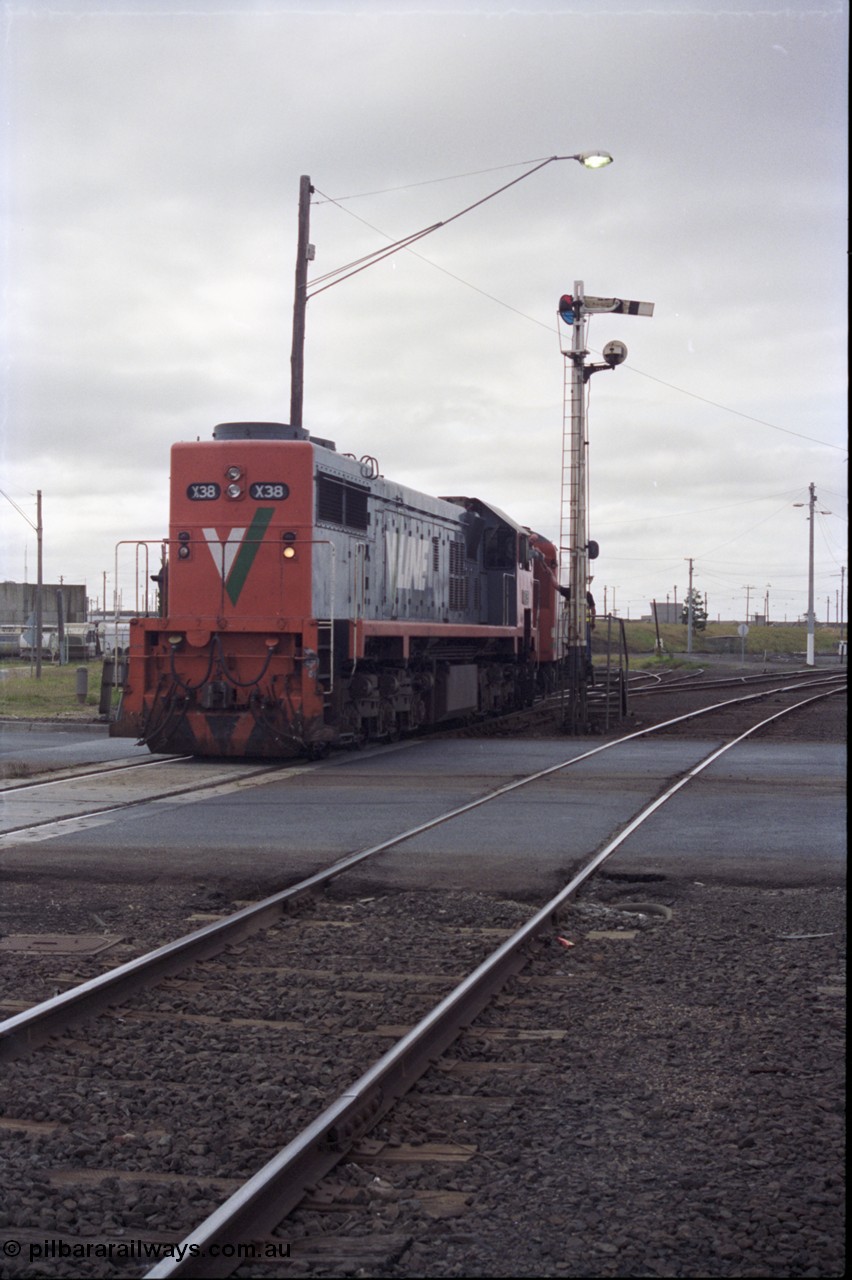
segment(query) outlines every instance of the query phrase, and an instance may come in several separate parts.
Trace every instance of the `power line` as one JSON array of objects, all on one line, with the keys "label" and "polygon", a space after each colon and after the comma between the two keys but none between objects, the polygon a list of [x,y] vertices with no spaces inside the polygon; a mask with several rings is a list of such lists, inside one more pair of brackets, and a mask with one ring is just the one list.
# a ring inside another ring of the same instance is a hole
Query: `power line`
[{"label": "power line", "polygon": [[[386,233],[365,219],[342,206],[340,199],[352,199],[357,197],[331,198],[315,188],[316,192],[324,197],[324,201],[333,204],[348,215],[391,242],[389,249],[368,255],[311,282],[316,284],[353,267],[364,269],[357,265],[364,261],[368,266],[372,260],[379,260],[389,252],[394,252],[399,248],[405,248],[407,252],[459,283],[525,320],[547,330],[551,334],[558,333],[558,326],[548,324],[509,304],[443,267],[407,246],[405,241],[420,238],[425,232],[417,233],[400,241],[395,241]],[[700,401],[720,410],[756,424],[839,451],[844,451],[845,446],[834,444],[759,418],[678,386],[638,368],[631,363],[624,367],[630,371],[678,393]],[[594,354],[601,354],[596,349],[589,347]],[[447,181],[451,179],[436,179],[432,182]],[[444,224],[438,222],[430,231]],[[403,188],[390,188],[386,190],[407,189]],[[494,170],[484,170],[479,172],[489,172]],[[504,168],[517,166],[499,166]],[[415,186],[428,184],[410,184]],[[366,194],[382,194],[378,192]]]},{"label": "power line", "polygon": [[338,204],[344,201],[414,189],[419,187],[502,171],[530,164],[537,164],[545,157],[540,158],[456,174],[434,179],[426,180],[370,191],[335,197],[331,197],[319,192],[323,196],[323,200],[311,202],[316,205],[331,203]]},{"label": "power line", "polygon": [[778,425],[758,418],[727,406],[696,393],[677,386],[637,368],[631,365],[626,365],[627,369],[668,388],[724,411],[766,427],[831,448],[843,451],[846,446],[836,445]]}]

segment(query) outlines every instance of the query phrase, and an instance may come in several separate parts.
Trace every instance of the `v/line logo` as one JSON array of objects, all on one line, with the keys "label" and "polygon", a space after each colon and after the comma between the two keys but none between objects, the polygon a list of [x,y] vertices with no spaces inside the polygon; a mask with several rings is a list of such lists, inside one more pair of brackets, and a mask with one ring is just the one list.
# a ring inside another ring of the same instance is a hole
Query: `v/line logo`
[{"label": "v/line logo", "polygon": [[203,529],[204,536],[217,569],[221,575],[226,592],[232,604],[236,605],[264,535],[274,513],[274,508],[257,508],[249,528],[233,528],[224,541],[220,540],[216,529],[210,528]]}]

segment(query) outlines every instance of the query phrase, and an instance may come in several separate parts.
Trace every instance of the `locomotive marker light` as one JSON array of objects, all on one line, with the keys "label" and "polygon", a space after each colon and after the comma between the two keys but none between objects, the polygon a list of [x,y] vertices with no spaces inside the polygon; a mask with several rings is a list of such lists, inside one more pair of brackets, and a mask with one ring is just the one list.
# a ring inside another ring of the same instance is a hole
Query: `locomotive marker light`
[{"label": "locomotive marker light", "polygon": [[597,557],[598,546],[588,539],[586,456],[587,445],[585,386],[593,373],[615,368],[626,359],[626,344],[616,340],[607,343],[603,351],[604,363],[585,364],[589,353],[585,346],[587,320],[592,313],[653,316],[654,304],[620,299],[585,296],[583,281],[575,281],[573,294],[563,294],[558,303],[557,314],[572,330],[571,350],[561,348],[563,357],[572,364],[570,384],[570,420],[565,413],[563,424],[562,484],[560,526],[560,575],[564,556],[568,554],[567,629],[564,657],[566,667],[568,702],[564,728],[569,732],[580,733],[588,731],[587,692],[591,656],[587,649],[587,593],[589,584],[588,561]]},{"label": "locomotive marker light", "polygon": [[315,259],[315,246],[309,242],[310,199],[315,189],[309,176],[301,175],[300,184],[291,356],[290,425],[301,430],[303,424],[304,360],[307,300],[392,254],[410,246],[432,232],[451,223],[554,161],[573,160],[590,170],[600,169],[614,162],[611,154],[599,149],[568,155],[547,157],[522,174],[448,218],[422,229],[326,274],[309,283],[307,278],[308,264]]}]

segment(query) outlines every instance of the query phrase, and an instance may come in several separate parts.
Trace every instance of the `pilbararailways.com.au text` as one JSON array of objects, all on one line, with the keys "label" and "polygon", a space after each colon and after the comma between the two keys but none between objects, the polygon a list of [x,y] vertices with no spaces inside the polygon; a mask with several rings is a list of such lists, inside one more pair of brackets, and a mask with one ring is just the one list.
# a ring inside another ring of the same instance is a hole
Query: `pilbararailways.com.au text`
[{"label": "pilbararailways.com.au text", "polygon": [[290,1257],[290,1244],[286,1241],[268,1241],[261,1244],[246,1243],[203,1246],[192,1243],[162,1243],[137,1240],[97,1242],[91,1241],[72,1241],[56,1238],[49,1238],[39,1242],[23,1243],[13,1239],[4,1240],[0,1245],[0,1256],[10,1259],[27,1254],[30,1262],[65,1259],[80,1260],[94,1258],[117,1260],[159,1261],[163,1259],[206,1258],[229,1258],[251,1261],[286,1259]]}]

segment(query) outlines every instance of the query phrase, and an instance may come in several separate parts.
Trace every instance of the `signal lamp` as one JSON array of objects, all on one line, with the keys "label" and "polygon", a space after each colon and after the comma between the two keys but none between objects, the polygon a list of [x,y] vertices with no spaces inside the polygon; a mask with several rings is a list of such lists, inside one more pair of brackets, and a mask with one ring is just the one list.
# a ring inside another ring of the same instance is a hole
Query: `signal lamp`
[{"label": "signal lamp", "polygon": [[558,306],[558,313],[561,319],[567,324],[574,324],[574,299],[572,295],[565,294],[560,298]]},{"label": "signal lamp", "polygon": [[227,486],[226,491],[229,498],[234,499],[240,498],[243,493],[242,487],[237,483],[232,483]]},{"label": "signal lamp", "polygon": [[191,550],[188,543],[184,542],[178,547],[178,558],[185,560],[190,558]]},{"label": "signal lamp", "polygon": [[239,466],[231,466],[226,469],[226,476],[228,480],[235,481],[241,479],[243,472]]}]

